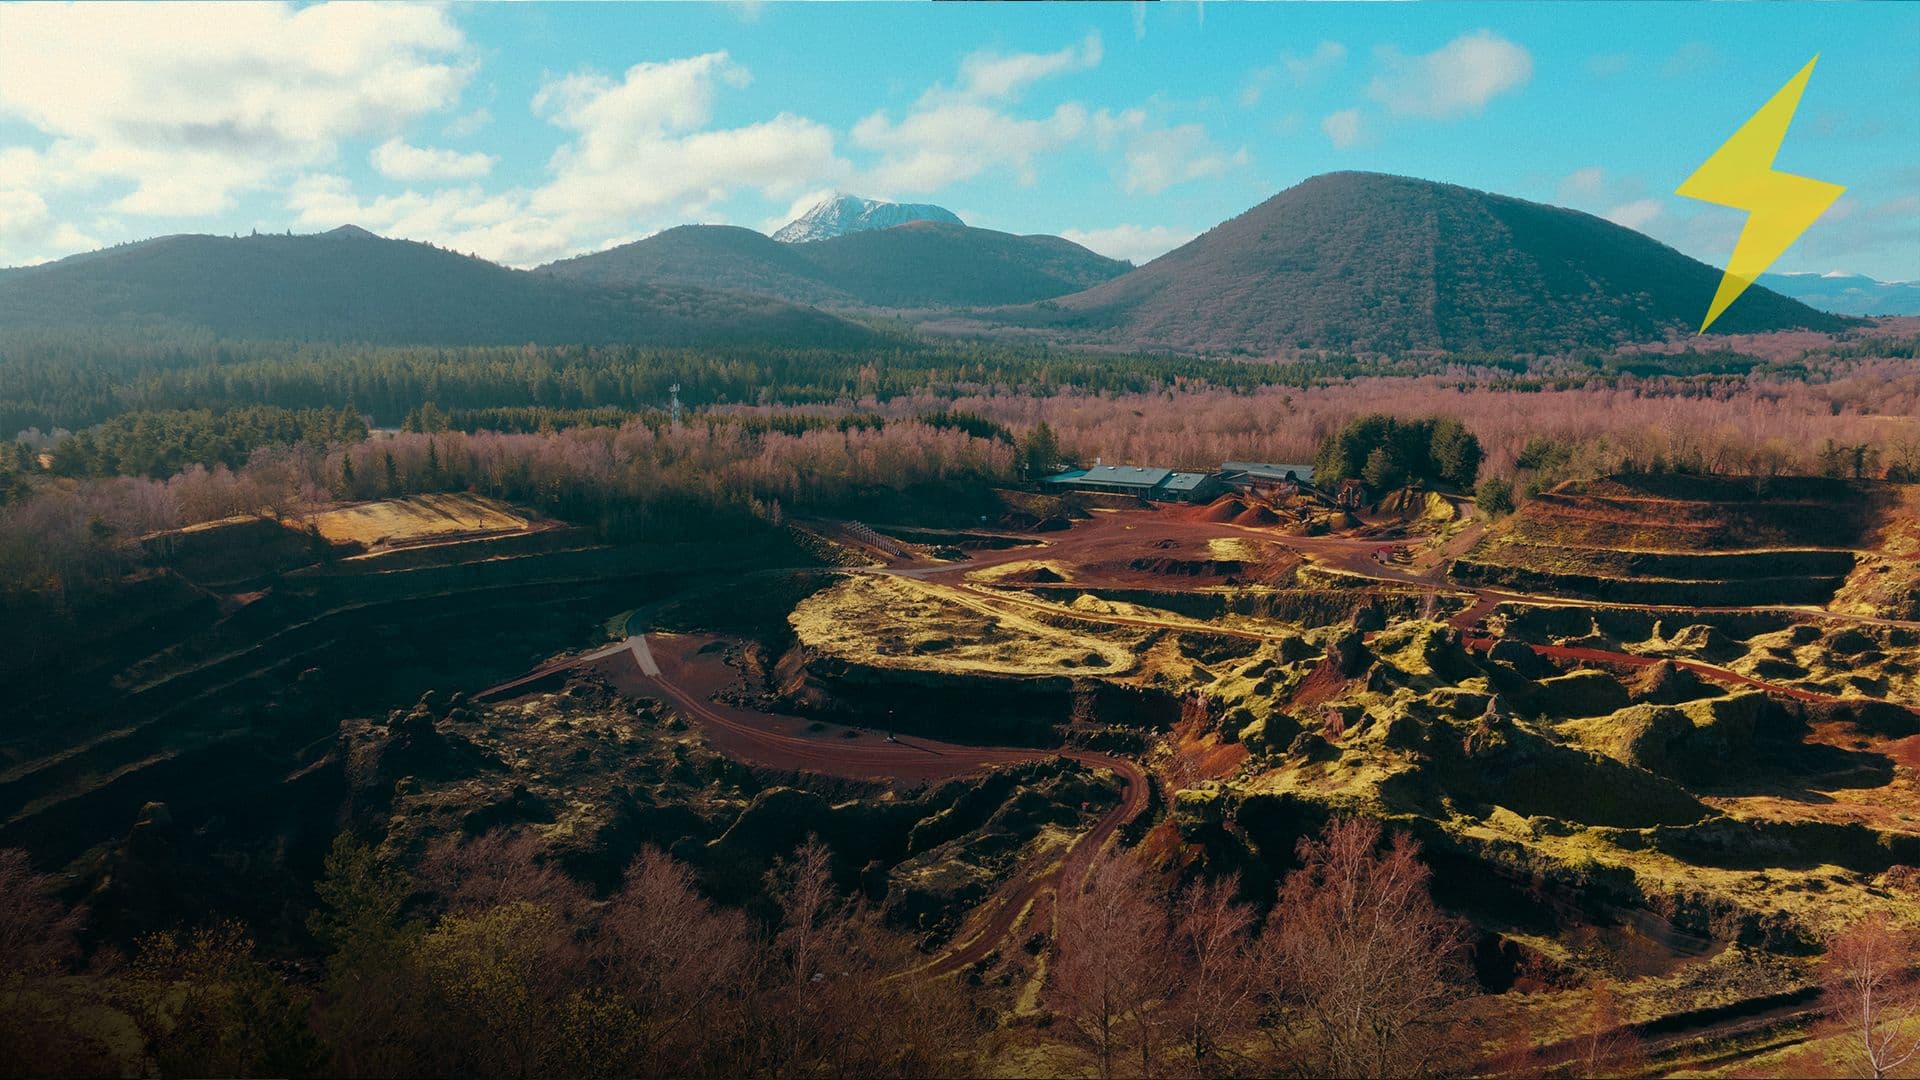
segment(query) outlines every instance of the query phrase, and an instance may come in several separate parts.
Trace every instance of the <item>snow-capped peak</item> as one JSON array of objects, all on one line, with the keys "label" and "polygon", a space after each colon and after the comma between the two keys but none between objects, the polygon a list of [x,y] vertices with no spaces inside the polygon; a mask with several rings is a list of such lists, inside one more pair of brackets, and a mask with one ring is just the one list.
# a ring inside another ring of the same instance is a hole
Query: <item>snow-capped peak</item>
[{"label": "snow-capped peak", "polygon": [[773,240],[791,243],[815,241],[855,232],[883,229],[914,221],[933,221],[959,225],[965,224],[952,212],[936,205],[893,203],[841,194],[827,199],[772,234]]}]

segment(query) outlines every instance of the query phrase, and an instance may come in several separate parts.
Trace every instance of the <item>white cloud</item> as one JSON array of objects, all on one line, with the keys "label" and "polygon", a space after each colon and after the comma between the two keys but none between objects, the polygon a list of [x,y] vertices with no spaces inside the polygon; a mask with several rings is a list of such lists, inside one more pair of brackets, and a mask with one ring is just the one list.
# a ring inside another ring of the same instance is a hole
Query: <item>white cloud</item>
[{"label": "white cloud", "polygon": [[897,122],[878,112],[854,124],[850,138],[856,146],[881,154],[881,161],[870,171],[871,186],[919,195],[994,169],[1009,169],[1019,183],[1030,184],[1036,180],[1035,160],[1041,155],[1064,148],[1090,132],[1088,110],[1076,103],[1064,103],[1045,116],[1029,119],[1015,117],[984,104],[956,102],[912,111]]},{"label": "white cloud", "polygon": [[991,172],[1007,172],[1022,186],[1037,182],[1039,159],[1087,141],[1104,151],[1120,150],[1122,186],[1129,192],[1156,193],[1178,183],[1217,175],[1248,160],[1244,148],[1231,154],[1215,147],[1202,124],[1156,125],[1142,108],[1096,111],[1072,100],[1039,115],[1019,115],[1007,106],[1037,80],[1098,65],[1103,54],[1096,34],[1080,44],[1051,53],[1016,54],[974,53],[961,62],[956,88],[937,84],[924,92],[898,120],[881,110],[858,121],[849,132],[852,145],[880,157],[860,179],[865,190],[921,195]]},{"label": "white cloud", "polygon": [[1321,121],[1321,128],[1336,148],[1346,149],[1361,145],[1370,141],[1371,135],[1363,114],[1359,108],[1349,108],[1329,114]]},{"label": "white cloud", "polygon": [[1304,55],[1283,51],[1278,64],[1256,69],[1249,75],[1239,95],[1239,102],[1244,107],[1252,107],[1260,102],[1268,85],[1283,73],[1296,88],[1310,86],[1344,64],[1348,55],[1348,49],[1339,42],[1321,41],[1312,52]]},{"label": "white cloud", "polygon": [[1193,123],[1144,131],[1130,141],[1123,155],[1125,164],[1124,187],[1130,193],[1142,192],[1156,194],[1175,184],[1219,175],[1236,165],[1243,165],[1249,160],[1245,147],[1229,155],[1215,147],[1205,128],[1201,124]]},{"label": "white cloud", "polygon": [[483,107],[462,115],[447,124],[443,130],[444,135],[448,138],[460,139],[469,137],[477,133],[492,123],[494,118],[490,110]]},{"label": "white cloud", "polygon": [[1090,230],[1063,230],[1059,235],[1107,257],[1129,260],[1139,266],[1191,240],[1196,235],[1193,231],[1161,226],[1147,226],[1125,224],[1107,228]]},{"label": "white cloud", "polygon": [[785,212],[775,216],[762,219],[759,225],[759,232],[771,233],[799,218],[816,206],[842,193],[830,188],[820,188],[800,195],[792,200]]},{"label": "white cloud", "polygon": [[556,151],[550,162],[553,180],[534,194],[532,204],[537,211],[612,222],[667,210],[696,211],[743,187],[784,198],[842,176],[848,169],[835,155],[833,133],[818,122],[784,113],[765,121],[734,128],[708,128],[717,91],[747,86],[751,75],[722,51],[685,59],[634,65],[618,83],[597,74],[572,75],[545,86],[534,99],[535,110],[576,137]]},{"label": "white cloud", "polygon": [[288,199],[303,225],[322,229],[350,221],[392,236],[425,239],[514,265],[527,265],[635,238],[699,216],[741,189],[782,200],[836,182],[850,170],[835,154],[833,132],[816,122],[786,114],[733,128],[710,128],[718,95],[747,85],[751,75],[722,52],[634,66],[617,79],[589,71],[550,80],[533,98],[534,111],[570,135],[549,160],[549,179],[539,186],[490,193],[476,185],[361,199],[345,177],[322,173],[304,177]]},{"label": "white cloud", "polygon": [[1376,51],[1382,71],[1368,86],[1368,95],[1395,115],[1443,119],[1456,118],[1480,111],[1491,99],[1522,86],[1532,77],[1533,64],[1529,51],[1487,30],[1480,30],[1457,37],[1432,53],[1410,57],[1389,46]]},{"label": "white cloud", "polygon": [[54,219],[44,199],[34,191],[22,189],[0,189],[0,265],[24,265],[42,262],[83,248],[96,247],[99,242],[92,237]]},{"label": "white cloud", "polygon": [[1667,199],[1649,196],[1647,184],[1638,176],[1614,174],[1599,166],[1587,166],[1570,172],[1557,183],[1555,197],[1560,204],[1592,212],[1616,224],[1645,233],[1657,223],[1665,224],[1669,220]]},{"label": "white cloud", "polygon": [[337,175],[317,174],[300,177],[291,185],[287,204],[303,227],[323,229],[352,222],[382,235],[422,240],[514,265],[526,265],[573,252],[577,235],[566,223],[529,213],[524,192],[489,194],[477,185],[443,189],[424,194],[412,191],[363,201],[354,194],[350,180]]},{"label": "white cloud", "polygon": [[1561,204],[1595,213],[1617,224],[1643,232],[1666,217],[1669,204],[1664,198],[1650,196],[1648,184],[1640,176],[1615,174],[1599,166],[1588,166],[1576,170],[1561,179],[1556,188],[1556,198]]},{"label": "white cloud", "polygon": [[1288,53],[1282,55],[1281,66],[1296,86],[1306,86],[1343,65],[1349,52],[1343,44],[1333,41],[1321,41],[1312,52],[1304,56]]},{"label": "white cloud", "polygon": [[393,132],[408,119],[453,104],[470,73],[464,37],[441,7],[325,3],[297,9],[285,4],[197,6],[0,5],[0,39],[7,43],[7,62],[0,66],[0,116],[17,117],[49,137],[68,166],[51,177],[71,188],[102,183],[132,184],[110,209],[131,215],[203,215],[230,207],[235,192],[261,188],[297,170],[333,160],[345,138]]},{"label": "white cloud", "polygon": [[1090,32],[1079,46],[1070,46],[1052,53],[1023,53],[1004,56],[988,51],[975,52],[962,59],[959,71],[959,92],[968,98],[1015,99],[1032,83],[1051,76],[1090,69],[1098,65],[1104,55],[1100,34]]},{"label": "white cloud", "polygon": [[1562,179],[1557,187],[1557,196],[1561,202],[1568,204],[1581,204],[1604,198],[1609,186],[1606,171],[1600,166],[1588,166],[1576,170]]},{"label": "white cloud", "polygon": [[488,175],[498,158],[482,153],[464,153],[447,149],[414,146],[398,138],[393,138],[375,148],[369,159],[380,174],[390,179],[405,181],[473,179]]},{"label": "white cloud", "polygon": [[870,187],[912,194],[926,193],[992,170],[1009,170],[1020,184],[1034,183],[1036,158],[1069,145],[1092,133],[1092,118],[1085,106],[1070,101],[1041,116],[1017,116],[1004,107],[1040,79],[1097,66],[1104,54],[1097,33],[1078,44],[1052,53],[999,54],[979,51],[962,59],[956,88],[937,84],[923,93],[898,121],[879,110],[856,122],[849,135],[853,145],[881,155],[864,182]]},{"label": "white cloud", "polygon": [[1638,231],[1644,231],[1663,215],[1664,205],[1660,199],[1652,198],[1644,198],[1617,205],[1607,210],[1602,216],[1616,224]]}]

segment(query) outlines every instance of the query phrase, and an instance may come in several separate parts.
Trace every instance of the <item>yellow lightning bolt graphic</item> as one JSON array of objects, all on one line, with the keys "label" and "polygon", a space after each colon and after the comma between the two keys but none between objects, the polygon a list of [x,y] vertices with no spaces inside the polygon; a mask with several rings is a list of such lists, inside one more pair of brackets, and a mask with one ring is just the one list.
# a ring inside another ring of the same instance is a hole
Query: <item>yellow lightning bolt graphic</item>
[{"label": "yellow lightning bolt graphic", "polygon": [[1680,195],[1750,212],[1699,332],[1704,331],[1846,190],[1844,186],[1773,170],[1772,165],[1819,55],[1814,57],[1745,123],[1675,191]]}]

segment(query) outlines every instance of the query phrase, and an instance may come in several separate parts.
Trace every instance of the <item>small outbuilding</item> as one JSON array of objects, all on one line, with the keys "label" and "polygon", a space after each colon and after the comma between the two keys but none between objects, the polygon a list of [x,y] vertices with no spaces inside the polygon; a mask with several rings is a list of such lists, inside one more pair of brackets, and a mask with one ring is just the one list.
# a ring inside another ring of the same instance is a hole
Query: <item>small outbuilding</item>
[{"label": "small outbuilding", "polygon": [[1195,503],[1210,501],[1222,488],[1217,474],[1182,472],[1173,472],[1162,487],[1158,498],[1170,501],[1180,501]]}]

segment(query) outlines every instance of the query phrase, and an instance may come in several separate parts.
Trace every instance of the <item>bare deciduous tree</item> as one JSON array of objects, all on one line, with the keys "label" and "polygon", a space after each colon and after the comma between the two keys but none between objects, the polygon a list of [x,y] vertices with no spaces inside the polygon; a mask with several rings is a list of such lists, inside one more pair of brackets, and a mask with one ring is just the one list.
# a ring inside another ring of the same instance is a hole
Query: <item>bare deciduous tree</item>
[{"label": "bare deciduous tree", "polygon": [[1177,967],[1173,981],[1176,990],[1175,1007],[1183,1041],[1191,1055],[1191,1067],[1195,1075],[1221,1075],[1227,1069],[1236,1037],[1250,1030],[1254,1012],[1256,979],[1259,975],[1251,932],[1257,921],[1249,906],[1235,901],[1240,882],[1236,875],[1225,879],[1192,884],[1181,895],[1176,906],[1172,940]]},{"label": "bare deciduous tree", "polygon": [[584,1074],[708,1074],[722,1071],[718,1045],[740,1027],[743,1006],[756,978],[757,945],[741,912],[716,910],[699,892],[689,869],[650,848],[629,869],[622,889],[609,900],[590,950],[594,984],[574,1001],[569,1011],[568,1033],[573,1068]]},{"label": "bare deciduous tree", "polygon": [[882,926],[875,913],[842,897],[833,884],[829,850],[812,838],[790,858],[778,860],[768,879],[769,891],[783,914],[774,942],[765,998],[754,1011],[762,1022],[759,1056],[748,1070],[777,1075],[863,1076],[868,1075],[961,1076],[971,1068],[978,1034],[973,1012],[955,982],[902,975],[912,964],[908,943]]},{"label": "bare deciduous tree", "polygon": [[58,901],[54,894],[54,878],[34,872],[24,850],[0,850],[0,1060],[9,1061],[9,1069],[25,1075],[78,1075],[107,1073],[112,1067],[107,1048],[88,1032],[75,1029],[71,1016],[94,1004],[65,974],[78,955],[76,936],[82,924],[82,913]]},{"label": "bare deciduous tree", "polygon": [[1852,924],[1830,942],[1823,968],[1823,981],[1831,1014],[1850,1032],[1848,1041],[1851,1053],[1865,1074],[1878,1079],[1902,1069],[1920,1055],[1920,983],[1915,976],[1915,945],[1913,933],[1881,914],[1872,914]]},{"label": "bare deciduous tree", "polygon": [[584,906],[586,898],[581,886],[543,856],[543,846],[532,832],[501,829],[461,842],[445,839],[430,846],[421,861],[418,875],[423,886],[439,895],[450,911],[463,914],[485,910],[510,902],[525,901],[565,916],[573,916]]},{"label": "bare deciduous tree", "polygon": [[1569,1068],[1573,1075],[1584,1078],[1600,1078],[1638,1075],[1645,1061],[1644,1049],[1638,1036],[1625,1022],[1620,1009],[1618,993],[1611,980],[1600,980],[1588,988],[1588,1007],[1584,1033],[1576,1041]]},{"label": "bare deciduous tree", "polygon": [[1063,883],[1055,905],[1056,935],[1050,975],[1050,994],[1057,1012],[1094,1053],[1101,1078],[1112,1077],[1117,1058],[1129,1048],[1138,1054],[1142,1074],[1151,1075],[1155,1009],[1167,996],[1169,937],[1167,913],[1138,860],[1114,847],[1097,855],[1081,883]]},{"label": "bare deciduous tree", "polygon": [[1314,1073],[1352,1077],[1413,1076],[1427,1071],[1445,1045],[1443,1011],[1454,993],[1451,983],[1465,951],[1457,925],[1438,911],[1428,893],[1429,870],[1419,860],[1417,842],[1398,834],[1380,851],[1381,828],[1376,822],[1356,818],[1331,820],[1319,839],[1302,839],[1298,849],[1303,865],[1285,880],[1268,934],[1275,957],[1283,967],[1283,1000],[1295,1022],[1293,1047]]}]

